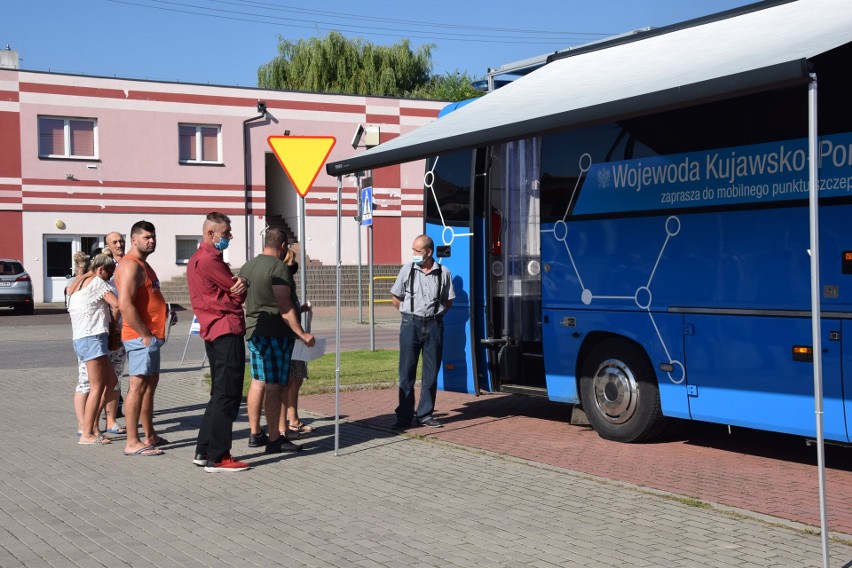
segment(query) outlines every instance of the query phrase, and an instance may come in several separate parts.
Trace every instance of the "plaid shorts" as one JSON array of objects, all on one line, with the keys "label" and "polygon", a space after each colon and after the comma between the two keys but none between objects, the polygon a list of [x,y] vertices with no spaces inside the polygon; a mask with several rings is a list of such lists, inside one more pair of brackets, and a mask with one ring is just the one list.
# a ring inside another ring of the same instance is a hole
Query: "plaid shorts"
[{"label": "plaid shorts", "polygon": [[253,380],[263,381],[267,384],[279,384],[283,386],[287,384],[294,342],[293,338],[285,337],[254,336],[247,341],[250,353],[251,372]]}]

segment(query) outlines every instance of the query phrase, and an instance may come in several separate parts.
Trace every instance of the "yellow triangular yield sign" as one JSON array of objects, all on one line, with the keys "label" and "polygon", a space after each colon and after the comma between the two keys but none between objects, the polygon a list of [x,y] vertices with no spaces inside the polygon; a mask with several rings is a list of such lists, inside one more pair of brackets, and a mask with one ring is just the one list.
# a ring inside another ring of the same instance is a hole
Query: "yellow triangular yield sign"
[{"label": "yellow triangular yield sign", "polygon": [[310,189],[336,142],[335,137],[301,136],[270,136],[267,141],[285,172],[301,197],[305,197]]}]

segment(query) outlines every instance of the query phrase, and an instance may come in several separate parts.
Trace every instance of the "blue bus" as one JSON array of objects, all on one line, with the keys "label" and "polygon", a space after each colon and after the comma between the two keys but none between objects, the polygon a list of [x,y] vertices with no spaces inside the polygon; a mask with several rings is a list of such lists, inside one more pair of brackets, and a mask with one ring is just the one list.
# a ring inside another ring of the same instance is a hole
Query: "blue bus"
[{"label": "blue bus", "polygon": [[[852,104],[852,4],[838,0],[774,0],[562,54],[536,71],[447,114],[432,123],[353,158],[326,166],[332,176],[425,157],[424,231],[436,241],[436,256],[453,273],[457,299],[445,318],[444,358],[439,387],[467,393],[504,392],[541,396],[581,408],[592,427],[604,438],[631,443],[657,437],[671,419],[688,419],[820,438],[814,404],[822,404],[824,439],[848,444],[852,419]],[[819,272],[811,273],[811,211],[818,211]],[[818,178],[818,207],[809,208],[810,177]],[[819,283],[817,312],[812,311],[812,282]],[[822,367],[822,394],[814,385],[818,361]]]},{"label": "blue bus", "polygon": [[[457,297],[445,320],[445,350],[440,389],[473,393],[499,391],[535,395],[580,406],[600,436],[625,442],[654,438],[670,418],[689,419],[803,435],[815,435],[809,264],[807,123],[802,87],[781,89],[442,155],[428,161],[425,179],[425,232],[436,241],[438,258],[453,271]],[[822,257],[822,330],[825,439],[849,443],[852,408],[852,116],[847,99],[827,89],[820,101],[820,202]],[[838,91],[849,92],[849,78]]]}]

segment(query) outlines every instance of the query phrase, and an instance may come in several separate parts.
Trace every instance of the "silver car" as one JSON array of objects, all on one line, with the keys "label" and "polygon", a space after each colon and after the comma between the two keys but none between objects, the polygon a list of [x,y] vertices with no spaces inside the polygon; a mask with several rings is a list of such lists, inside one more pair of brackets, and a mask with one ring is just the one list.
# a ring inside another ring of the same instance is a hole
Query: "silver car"
[{"label": "silver car", "polygon": [[34,313],[33,289],[30,275],[26,272],[21,262],[13,259],[0,259],[0,307],[13,307],[17,313],[30,314]]}]

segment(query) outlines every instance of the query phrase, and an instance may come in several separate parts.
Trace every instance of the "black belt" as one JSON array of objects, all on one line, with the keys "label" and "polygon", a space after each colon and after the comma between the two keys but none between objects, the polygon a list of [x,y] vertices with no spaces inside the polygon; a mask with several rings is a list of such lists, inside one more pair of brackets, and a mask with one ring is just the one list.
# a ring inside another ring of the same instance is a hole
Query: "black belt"
[{"label": "black belt", "polygon": [[414,318],[419,320],[428,321],[433,320],[437,320],[443,317],[444,313],[435,315],[427,316],[419,316],[412,314],[407,314]]}]

